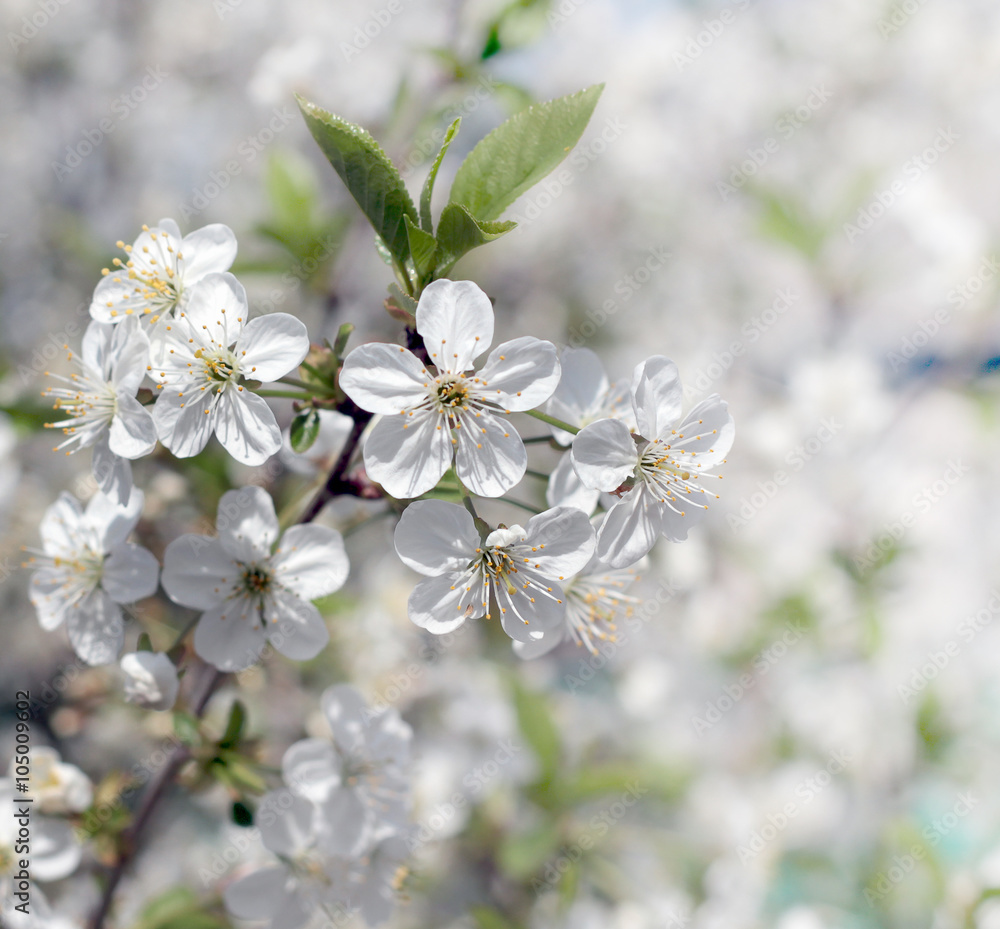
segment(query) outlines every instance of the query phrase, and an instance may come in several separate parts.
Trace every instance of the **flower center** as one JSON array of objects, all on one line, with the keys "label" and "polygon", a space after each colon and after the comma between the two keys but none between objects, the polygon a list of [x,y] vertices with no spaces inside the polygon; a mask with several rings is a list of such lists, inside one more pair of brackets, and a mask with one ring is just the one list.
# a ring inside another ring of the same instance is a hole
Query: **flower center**
[{"label": "flower center", "polygon": [[153,231],[144,225],[142,229],[150,234],[151,244],[142,246],[139,253],[135,252],[134,247],[119,240],[116,245],[125,252],[127,259],[113,258],[114,269],[104,268],[102,274],[111,277],[116,283],[125,285],[125,291],[116,309],[112,301],[107,301],[111,316],[140,314],[144,316],[154,314],[149,322],[155,323],[163,313],[170,312],[180,301],[183,289],[179,267],[184,255],[174,249],[165,233]]},{"label": "flower center", "polygon": [[226,383],[233,380],[239,376],[240,368],[236,355],[228,348],[220,348],[211,349],[199,348],[195,353],[195,357],[201,361],[204,367],[204,373],[210,380],[220,383]]},{"label": "flower center", "polygon": [[449,409],[465,409],[469,393],[468,385],[463,378],[447,378],[438,383],[436,390],[437,402],[440,408]]},{"label": "flower center", "polygon": [[241,578],[244,591],[252,597],[262,597],[270,592],[272,583],[272,575],[266,568],[260,565],[245,565]]},{"label": "flower center", "polygon": [[53,451],[75,445],[67,453],[93,444],[99,434],[112,420],[118,411],[117,393],[112,382],[103,380],[92,370],[85,367],[78,359],[82,372],[65,377],[58,375],[48,375],[65,383],[65,387],[54,386],[46,388],[42,396],[54,399],[53,407],[70,418],[44,424],[46,429],[60,428],[66,437]]}]

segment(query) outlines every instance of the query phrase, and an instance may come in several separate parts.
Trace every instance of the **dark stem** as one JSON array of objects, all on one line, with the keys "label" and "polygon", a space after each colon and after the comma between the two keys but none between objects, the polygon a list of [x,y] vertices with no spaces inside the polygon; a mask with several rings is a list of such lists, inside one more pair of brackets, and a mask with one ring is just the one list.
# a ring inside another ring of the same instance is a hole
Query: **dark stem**
[{"label": "dark stem", "polygon": [[298,520],[299,523],[308,523],[315,519],[327,503],[337,495],[346,494],[357,496],[368,496],[363,492],[367,489],[362,483],[347,477],[347,472],[364,430],[372,418],[372,414],[351,404],[352,409],[343,411],[355,420],[341,452],[323,486],[316,494]]},{"label": "dark stem", "polygon": [[[141,836],[181,769],[192,756],[188,746],[180,745],[175,747],[170,757],[150,784],[135,812],[132,823],[122,837],[122,849],[117,862],[110,872],[100,901],[91,924],[91,929],[103,929],[117,887],[136,854]],[[225,675],[216,669],[206,665],[207,672],[201,687],[193,696],[191,710],[194,717],[201,718],[210,698]]]}]

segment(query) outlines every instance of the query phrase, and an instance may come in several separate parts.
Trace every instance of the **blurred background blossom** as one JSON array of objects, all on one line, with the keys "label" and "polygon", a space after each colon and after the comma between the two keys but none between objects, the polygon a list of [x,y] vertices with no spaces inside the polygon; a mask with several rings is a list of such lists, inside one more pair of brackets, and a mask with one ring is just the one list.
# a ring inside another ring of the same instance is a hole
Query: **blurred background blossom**
[{"label": "blurred background blossom", "polygon": [[[39,713],[33,732],[114,798],[115,771],[154,771],[173,735],[169,716],[124,705],[120,670],[83,668],[60,635],[43,633],[28,602],[19,546],[37,544],[40,515],[61,490],[93,493],[86,461],[49,452],[42,372],[67,369],[63,344],[79,342],[99,270],[142,225],[171,215],[186,233],[210,221],[231,225],[241,243],[236,267],[256,312],[295,312],[318,343],[350,320],[360,340],[393,338],[397,325],[380,309],[391,275],[296,111],[295,91],[370,129],[417,188],[450,119],[464,119],[443,174],[509,112],[601,80],[608,84],[590,127],[566,163],[508,211],[521,228],[457,268],[493,296],[506,338],[527,334],[597,350],[614,380],[653,352],[677,361],[690,403],[720,391],[739,425],[721,500],[685,545],[660,545],[636,590],[640,602],[596,657],[570,644],[527,664],[485,623],[434,639],[407,622],[404,603],[415,579],[391,552],[391,520],[365,523],[366,501],[340,500],[323,519],[351,532],[349,585],[323,603],[333,646],[301,667],[276,656],[219,691],[208,717],[220,729],[237,690],[247,705],[261,763],[276,768],[286,747],[319,727],[318,695],[331,683],[350,679],[374,704],[395,706],[415,729],[414,854],[393,927],[663,928],[1000,927],[1000,809],[994,788],[1000,768],[998,457],[998,265],[1000,8],[984,0],[658,2],[395,0],[198,0],[156,4],[92,0],[7,0],[2,13],[0,192],[0,560],[6,645],[0,652],[3,753],[13,744],[14,690],[30,687]],[[223,927],[220,889],[267,857],[259,841],[228,821],[230,797],[221,787],[176,797],[123,888],[115,925],[167,929],[157,898]],[[158,455],[135,464],[148,504],[139,537],[156,554],[183,531],[209,531],[217,500],[231,484],[263,483],[287,506],[311,491],[312,467],[288,455],[252,470],[211,452],[183,465]],[[75,876],[45,888],[61,926],[82,926],[96,899],[102,843],[90,842]],[[167,648],[191,614],[158,599],[139,604],[128,634]],[[487,516],[513,521],[514,512],[494,503]],[[324,450],[343,440],[332,422]],[[543,485],[518,491],[542,501]]]}]

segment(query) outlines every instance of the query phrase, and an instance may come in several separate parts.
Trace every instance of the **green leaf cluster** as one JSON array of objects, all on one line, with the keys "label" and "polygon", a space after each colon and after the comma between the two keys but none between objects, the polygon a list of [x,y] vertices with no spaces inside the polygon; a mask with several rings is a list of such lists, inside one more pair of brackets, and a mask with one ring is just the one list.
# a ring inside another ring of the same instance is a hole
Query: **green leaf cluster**
[{"label": "green leaf cluster", "polygon": [[405,321],[413,312],[412,305],[429,282],[445,276],[466,253],[513,230],[517,223],[500,221],[503,211],[562,162],[585,130],[604,87],[595,85],[577,93],[528,107],[495,129],[473,148],[458,170],[435,230],[430,206],[440,166],[458,132],[462,120],[456,119],[449,127],[420,194],[418,208],[397,169],[369,132],[298,96],[298,103],[311,133],[375,231],[377,249],[396,275],[397,287],[386,308]]}]

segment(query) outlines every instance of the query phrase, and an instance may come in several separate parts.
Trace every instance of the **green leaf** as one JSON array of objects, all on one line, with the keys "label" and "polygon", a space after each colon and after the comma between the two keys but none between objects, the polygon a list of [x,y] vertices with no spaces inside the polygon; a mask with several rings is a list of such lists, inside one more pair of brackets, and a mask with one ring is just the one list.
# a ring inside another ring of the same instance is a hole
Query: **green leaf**
[{"label": "green leaf", "polygon": [[511,678],[515,707],[520,731],[536,755],[540,766],[540,782],[551,782],[557,772],[561,751],[560,741],[557,729],[544,696],[527,689],[513,674]]},{"label": "green leaf", "polygon": [[232,806],[231,813],[231,817],[234,823],[242,828],[248,828],[253,825],[253,812],[243,801],[235,801]]},{"label": "green leaf", "polygon": [[605,85],[598,84],[572,95],[532,106],[514,116],[480,141],[458,169],[450,194],[450,202],[465,205],[478,220],[494,220],[522,194],[552,171],[566,156],[579,139],[588,123]]},{"label": "green leaf", "polygon": [[443,277],[459,259],[470,250],[500,237],[516,228],[516,223],[511,221],[497,222],[477,220],[464,205],[449,203],[442,212],[437,233],[439,256],[435,276]]},{"label": "green leaf", "polygon": [[555,856],[561,841],[559,832],[554,823],[547,822],[533,829],[507,837],[501,844],[498,851],[499,863],[504,872],[516,880],[524,880],[542,869],[546,862]]},{"label": "green leaf", "polygon": [[294,417],[290,426],[289,437],[291,448],[298,453],[304,453],[313,445],[318,436],[320,428],[320,420],[317,409],[312,408],[299,411]]},{"label": "green leaf", "polygon": [[193,715],[180,711],[175,711],[173,715],[173,722],[174,730],[180,741],[189,747],[197,745],[200,741],[199,721]]},{"label": "green leaf", "polygon": [[434,267],[434,261],[438,247],[438,243],[433,235],[424,231],[412,222],[409,217],[405,218],[411,256],[419,279],[423,281]]},{"label": "green leaf", "polygon": [[420,220],[422,229],[428,233],[433,233],[433,227],[431,209],[432,194],[438,171],[452,141],[457,134],[461,123],[461,117],[457,117],[449,126],[439,151],[433,162],[429,173],[422,188],[420,199]]},{"label": "green leaf", "polygon": [[393,318],[403,322],[411,328],[415,325],[415,316],[417,301],[412,297],[402,292],[397,284],[391,284],[388,289],[390,295],[385,302],[385,308]]},{"label": "green leaf", "polygon": [[246,715],[245,708],[240,700],[235,700],[232,704],[225,732],[219,743],[220,748],[231,748],[238,744],[245,723]]},{"label": "green leaf", "polygon": [[139,637],[136,650],[140,652],[152,652],[154,651],[149,633],[142,632]]},{"label": "green leaf", "polygon": [[475,923],[477,929],[517,929],[517,926],[496,910],[492,908],[484,906],[475,906],[470,909],[470,913]]},{"label": "green leaf", "polygon": [[146,907],[138,922],[133,925],[133,929],[227,929],[228,924],[223,919],[205,911],[204,905],[199,902],[195,894],[186,888],[175,888],[159,896]]},{"label": "green leaf", "polygon": [[414,223],[418,221],[417,212],[398,171],[370,134],[360,127],[346,121],[297,95],[297,101],[312,135],[393,257],[402,266],[409,254],[404,216],[409,216]]}]

